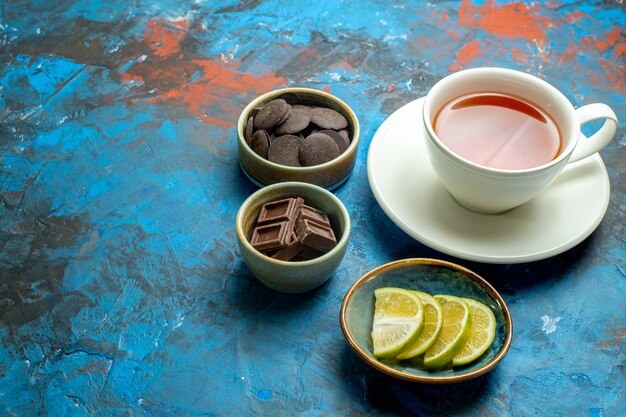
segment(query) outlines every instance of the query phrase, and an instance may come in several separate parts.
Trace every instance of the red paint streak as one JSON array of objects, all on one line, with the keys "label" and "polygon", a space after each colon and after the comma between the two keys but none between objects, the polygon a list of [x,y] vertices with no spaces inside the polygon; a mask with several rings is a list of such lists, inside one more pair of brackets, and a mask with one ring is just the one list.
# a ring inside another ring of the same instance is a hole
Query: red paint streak
[{"label": "red paint streak", "polygon": [[579,49],[591,49],[595,48],[598,42],[595,40],[597,39],[595,35],[587,35],[585,36],[581,36],[577,43],[579,44]]},{"label": "red paint streak", "polygon": [[561,54],[558,57],[554,56],[562,63],[566,63],[572,59],[578,54],[579,50],[575,45],[571,44],[570,44],[566,50]]},{"label": "red paint streak", "polygon": [[595,61],[599,67],[594,70],[583,71],[581,80],[588,80],[590,84],[599,89],[619,92],[624,96],[626,93],[626,75],[620,62],[626,54],[626,41],[621,40],[626,36],[626,31],[615,27],[603,34],[583,36],[577,40],[572,40],[565,51],[559,55],[553,54],[553,59],[557,59],[563,65],[572,65],[577,57],[584,56]]},{"label": "red paint streak", "polygon": [[573,12],[566,12],[566,18],[567,22],[572,23],[576,22],[579,19],[584,16],[585,16],[585,13],[581,11],[575,11]]},{"label": "red paint streak", "polygon": [[[234,96],[241,95],[251,92],[256,92],[255,95],[271,90],[284,83],[285,79],[269,74],[264,74],[257,76],[237,72],[235,67],[231,68],[209,60],[191,60],[192,66],[203,73],[198,82],[184,84],[179,88],[170,90],[167,95],[162,101],[176,100],[183,104],[189,113],[199,116],[206,122],[221,120],[220,126],[234,125],[237,121],[230,116],[238,113],[238,109],[230,104]],[[207,113],[215,114],[220,117],[207,116]]]},{"label": "red paint streak", "polygon": [[608,48],[608,44],[602,41],[599,41],[594,44],[594,45],[597,49],[601,49],[602,50]]},{"label": "red paint streak", "polygon": [[447,29],[446,32],[451,38],[455,40],[459,40],[461,37],[456,31],[449,29]]},{"label": "red paint streak", "polygon": [[480,48],[478,40],[473,40],[465,45],[457,52],[455,62],[449,66],[449,71],[457,71],[461,69],[467,65],[471,61],[478,57],[480,53]]},{"label": "red paint streak", "polygon": [[594,49],[601,50],[598,52],[604,53],[606,49],[613,48],[618,52],[617,57],[620,57],[619,53],[626,43],[626,42],[619,42],[622,38],[622,32],[624,36],[626,36],[626,32],[618,28],[614,28],[605,34],[599,35],[590,35],[582,36],[577,43],[577,49],[593,51]]},{"label": "red paint streak", "polygon": [[526,54],[519,50],[514,48],[511,48],[510,53],[511,51],[512,59],[514,60],[523,63],[525,66],[528,62],[528,58]]},{"label": "red paint streak", "polygon": [[624,342],[626,338],[626,327],[617,327],[609,329],[611,334],[611,338],[605,341],[597,344],[602,347],[607,347],[618,346]]},{"label": "red paint streak", "polygon": [[622,40],[622,36],[626,36],[626,30],[622,30],[618,27],[614,27],[613,29],[606,34],[607,42],[612,46],[616,44],[621,38]]},{"label": "red paint streak", "polygon": [[147,103],[172,103],[209,124],[226,128],[236,124],[242,105],[236,98],[242,97],[246,100],[285,84],[287,80],[272,73],[257,75],[238,72],[239,62],[225,63],[208,59],[189,59],[181,49],[181,44],[186,38],[189,25],[187,21],[171,21],[152,20],[147,23],[148,29],[134,54],[145,52],[149,58],[132,66],[119,76],[125,81],[134,80],[143,81],[142,89],[147,91],[156,90],[158,95]]},{"label": "red paint streak", "polygon": [[626,76],[623,70],[623,67],[611,60],[602,59],[597,61],[603,68],[602,72],[597,74],[589,71],[588,76],[594,86],[600,89],[608,89],[619,92],[624,96],[626,93]]},{"label": "red paint streak", "polygon": [[142,77],[138,75],[134,75],[127,73],[121,73],[120,76],[123,81],[127,84],[134,82],[143,83],[144,81]]},{"label": "red paint streak", "polygon": [[495,4],[494,0],[488,0],[484,6],[474,6],[470,0],[462,0],[459,12],[459,22],[461,26],[476,27],[484,30],[496,36],[502,36],[513,39],[519,37],[539,43],[544,43],[546,36],[546,28],[551,26],[550,20],[537,14],[537,12],[541,10],[541,6],[529,6],[521,2],[517,2],[499,5]]},{"label": "red paint streak", "polygon": [[233,125],[234,124],[230,121],[217,118],[211,117],[205,114],[201,114],[203,115],[198,115],[199,118],[208,124],[215,125],[223,128],[227,128]]},{"label": "red paint streak", "polygon": [[518,49],[514,48],[511,48],[511,56],[515,61],[519,61],[523,64],[528,64],[528,56],[523,52]]},{"label": "red paint streak", "polygon": [[614,48],[614,59],[617,60],[626,55],[626,41],[621,40],[626,38],[626,30],[623,30],[617,27],[615,27],[604,36],[604,42],[608,43],[608,47]]},{"label": "red paint streak", "polygon": [[339,68],[344,68],[348,71],[353,72],[355,71],[355,69],[348,61],[344,60],[343,60],[333,65],[335,66],[332,67]]},{"label": "red paint streak", "polygon": [[[155,55],[163,57],[170,56],[180,52],[180,45],[182,41],[186,37],[188,25],[187,21],[166,22],[159,20],[151,20],[147,22],[148,30],[144,36],[143,41],[152,51]],[[165,24],[168,23],[173,26]],[[179,30],[174,28],[180,28]]]}]

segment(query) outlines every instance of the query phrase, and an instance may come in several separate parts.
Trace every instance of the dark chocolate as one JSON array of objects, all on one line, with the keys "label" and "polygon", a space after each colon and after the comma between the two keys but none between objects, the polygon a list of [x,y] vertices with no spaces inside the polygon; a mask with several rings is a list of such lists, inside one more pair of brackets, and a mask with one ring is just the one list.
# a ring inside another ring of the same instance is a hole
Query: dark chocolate
[{"label": "dark chocolate", "polygon": [[309,136],[304,139],[299,151],[299,157],[300,163],[304,166],[312,166],[321,164],[329,161],[340,155],[339,148],[333,139],[329,136],[320,132],[309,135]]},{"label": "dark chocolate", "polygon": [[304,204],[303,204],[299,212],[297,221],[307,220],[314,223],[318,224],[324,227],[331,227],[329,220],[326,214],[319,210]]},{"label": "dark chocolate", "polygon": [[302,244],[313,249],[324,252],[327,252],[337,245],[336,239],[333,230],[329,227],[325,227],[305,219],[296,223],[295,231],[298,239]]},{"label": "dark chocolate", "polygon": [[291,241],[288,246],[274,253],[271,257],[278,260],[289,261],[293,259],[304,251],[307,247],[300,243],[295,234],[291,237]]},{"label": "dark chocolate", "polygon": [[284,99],[275,99],[265,104],[259,111],[254,118],[254,130],[263,129],[268,129],[277,125],[283,118],[290,107],[290,106]]},{"label": "dark chocolate", "polygon": [[287,261],[302,261],[318,257],[332,249],[336,244],[336,238],[327,215],[323,212],[313,207],[304,204],[304,200],[299,197],[292,197],[268,202],[261,207],[250,240],[251,245],[262,253],[275,259]]},{"label": "dark chocolate", "polygon": [[[264,158],[276,163],[287,166],[313,166],[332,160],[345,151],[350,146],[350,135],[347,129],[348,123],[346,118],[340,113],[332,109],[315,104],[314,100],[299,97],[298,94],[288,92],[280,95],[260,108],[251,109],[243,135],[244,139],[255,152]],[[272,143],[277,139],[287,135],[291,135],[299,137],[301,141],[297,160],[294,151],[297,143],[292,139],[281,139],[271,152]],[[328,138],[314,144],[308,143],[304,147],[306,139],[316,133],[323,133]],[[256,134],[261,130],[265,131],[266,135]],[[328,137],[334,142],[334,146],[330,144]],[[267,150],[266,144],[264,139],[267,139]]]},{"label": "dark chocolate", "polygon": [[310,118],[311,110],[308,106],[298,105],[291,105],[291,112],[289,117],[276,128],[276,133],[280,135],[285,134],[294,134],[300,132],[308,126],[310,122]]},{"label": "dark chocolate", "polygon": [[311,122],[324,129],[329,129],[338,130],[346,128],[348,125],[347,119],[342,115],[338,112],[332,109],[323,107],[317,107],[311,110]]},{"label": "dark chocolate", "polygon": [[339,149],[339,152],[342,153],[347,149],[350,143],[349,139],[348,138],[343,136],[341,133],[334,130],[327,129],[319,132],[325,134],[329,136],[334,140],[337,145]]},{"label": "dark chocolate", "polygon": [[275,126],[273,126],[274,128],[281,125],[282,124],[289,118],[292,112],[292,106],[288,104],[287,105],[287,109],[281,118]]},{"label": "dark chocolate", "polygon": [[290,92],[285,92],[276,97],[276,99],[281,99],[285,100],[288,104],[292,104],[292,105],[297,103],[299,99],[297,94]]},{"label": "dark chocolate", "polygon": [[300,210],[304,203],[303,199],[299,197],[295,198],[287,198],[266,203],[261,208],[257,221],[257,225],[264,225],[266,224],[287,221],[295,224],[296,219],[300,212]]},{"label": "dark chocolate", "polygon": [[246,127],[244,131],[244,138],[246,142],[250,147],[251,143],[251,139],[253,134],[253,116],[250,116],[246,125]]},{"label": "dark chocolate", "polygon": [[301,261],[304,261],[314,259],[328,252],[323,251],[319,251],[312,248],[308,247],[305,246],[303,251],[298,254],[296,258]]},{"label": "dark chocolate", "polygon": [[250,146],[253,151],[263,158],[267,159],[268,155],[269,145],[269,136],[265,130],[258,130],[254,132],[251,138],[251,142]]},{"label": "dark chocolate", "polygon": [[291,241],[293,230],[289,230],[289,221],[284,221],[255,227],[250,240],[250,244],[256,249],[260,251],[269,251],[286,248]]},{"label": "dark chocolate", "polygon": [[282,165],[298,167],[301,166],[299,158],[299,152],[303,139],[297,136],[291,135],[284,135],[278,137],[271,142],[268,152],[268,160]]}]

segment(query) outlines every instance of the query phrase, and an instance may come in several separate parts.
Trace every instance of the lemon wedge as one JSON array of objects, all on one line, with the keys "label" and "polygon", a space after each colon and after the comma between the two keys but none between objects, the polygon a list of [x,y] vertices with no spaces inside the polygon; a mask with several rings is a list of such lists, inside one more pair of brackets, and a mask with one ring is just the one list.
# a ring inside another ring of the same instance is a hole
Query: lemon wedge
[{"label": "lemon wedge", "polygon": [[423,326],[423,308],[419,297],[410,291],[399,288],[389,287],[375,289],[375,302],[374,315],[371,335],[373,343],[373,354],[379,358],[387,358],[394,357],[404,350],[406,346],[415,341],[419,336]]},{"label": "lemon wedge", "polygon": [[464,300],[468,306],[471,318],[471,322],[467,339],[465,343],[452,359],[453,366],[458,366],[465,365],[475,360],[483,354],[489,347],[492,343],[495,337],[496,321],[493,311],[487,306],[475,300],[465,298]]},{"label": "lemon wedge", "polygon": [[422,354],[428,350],[436,341],[440,333],[443,326],[443,312],[437,301],[429,294],[418,291],[411,291],[420,298],[424,312],[424,324],[421,332],[418,338],[396,357],[403,360],[412,358]]},{"label": "lemon wedge", "polygon": [[466,342],[468,336],[471,322],[469,307],[463,298],[447,295],[435,295],[434,297],[441,307],[443,312],[443,325],[439,336],[433,345],[426,352],[424,356],[424,365],[428,368],[439,368],[450,362],[454,356]]}]

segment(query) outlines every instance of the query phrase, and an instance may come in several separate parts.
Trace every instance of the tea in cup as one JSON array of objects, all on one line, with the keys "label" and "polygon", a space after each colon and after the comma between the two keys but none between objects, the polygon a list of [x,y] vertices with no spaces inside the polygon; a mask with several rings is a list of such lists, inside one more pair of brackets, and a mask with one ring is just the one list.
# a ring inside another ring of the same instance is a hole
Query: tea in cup
[{"label": "tea in cup", "polygon": [[[599,103],[591,104],[575,109],[563,94],[547,82],[528,74],[513,70],[487,67],[460,71],[444,78],[434,85],[426,97],[423,108],[423,115],[429,159],[436,174],[444,186],[459,203],[473,210],[488,213],[502,212],[526,203],[544,191],[567,164],[583,159],[602,149],[614,136],[617,129],[617,117],[610,107]],[[581,125],[596,119],[605,119],[602,127],[588,138],[581,137]]]}]

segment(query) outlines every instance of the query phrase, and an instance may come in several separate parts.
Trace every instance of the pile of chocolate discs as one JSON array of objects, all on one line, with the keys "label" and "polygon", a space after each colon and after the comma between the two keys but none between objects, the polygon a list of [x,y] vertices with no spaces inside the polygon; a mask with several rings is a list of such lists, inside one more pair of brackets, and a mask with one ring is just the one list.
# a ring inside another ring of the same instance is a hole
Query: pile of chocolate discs
[{"label": "pile of chocolate discs", "polygon": [[277,200],[264,204],[260,211],[250,239],[250,244],[260,252],[277,260],[290,261],[301,261],[313,259],[326,253],[336,246],[337,242],[329,220],[325,213],[305,204],[303,198],[297,197]]},{"label": "pile of chocolate discs", "polygon": [[283,165],[297,167],[318,165],[334,159],[340,155],[347,149],[351,142],[347,119],[340,113],[333,109],[307,102],[294,93],[284,93],[261,107],[251,111],[244,132],[244,140],[256,154],[272,162]]}]

